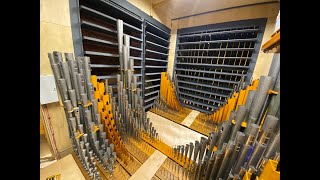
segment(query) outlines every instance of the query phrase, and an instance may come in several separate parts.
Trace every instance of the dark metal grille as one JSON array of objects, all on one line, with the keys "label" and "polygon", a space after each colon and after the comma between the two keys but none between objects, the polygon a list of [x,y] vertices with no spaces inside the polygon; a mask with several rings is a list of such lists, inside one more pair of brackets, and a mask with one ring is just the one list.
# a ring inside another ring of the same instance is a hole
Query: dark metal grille
[{"label": "dark metal grille", "polygon": [[168,57],[169,47],[168,49],[169,44],[170,32],[166,31],[147,21],[145,21],[145,73],[145,83],[144,96],[145,110],[147,110],[151,107],[154,102],[154,100],[158,98],[159,94],[160,86],[160,80],[161,72],[167,71],[167,67]]},{"label": "dark metal grille", "polygon": [[178,30],[175,63],[175,75],[179,98],[185,105],[206,113],[212,112],[220,106],[226,103],[227,99],[235,90],[239,90],[243,85],[249,83],[252,75],[265,27],[266,19],[251,20],[232,22],[210,25],[181,29]]},{"label": "dark metal grille", "polygon": [[123,22],[123,34],[126,34],[130,36],[130,56],[134,61],[134,73],[138,75],[137,82],[138,87],[142,88],[143,76],[143,23],[143,19],[113,3],[108,1],[88,1],[80,0],[80,19],[83,48],[84,55],[89,56],[91,61],[92,74],[98,75],[98,79],[108,79],[109,84],[113,86],[116,92],[116,74],[119,73],[120,64],[119,59],[117,27],[117,19],[121,19]]},{"label": "dark metal grille", "polygon": [[[74,42],[75,55],[80,56],[89,56],[91,61],[92,74],[97,75],[98,79],[108,79],[108,83],[113,87],[116,93],[116,74],[120,73],[119,48],[119,42],[118,38],[125,34],[130,36],[130,59],[134,59],[134,73],[137,77],[137,84],[141,91],[147,111],[158,96],[160,84],[160,73],[167,70],[168,49],[170,33],[170,29],[143,12],[126,1],[106,0],[78,0],[76,1],[70,1],[71,20],[72,26],[72,31]],[[123,26],[117,27],[117,20],[123,20]]]}]

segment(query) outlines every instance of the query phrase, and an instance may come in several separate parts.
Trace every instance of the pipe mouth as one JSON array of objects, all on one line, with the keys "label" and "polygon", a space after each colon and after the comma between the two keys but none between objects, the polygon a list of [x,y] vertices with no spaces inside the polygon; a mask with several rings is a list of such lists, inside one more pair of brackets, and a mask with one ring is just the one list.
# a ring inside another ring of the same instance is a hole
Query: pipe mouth
[{"label": "pipe mouth", "polygon": [[255,124],[256,123],[251,123],[250,128],[253,128],[251,127],[255,128],[259,128],[259,125]]},{"label": "pipe mouth", "polygon": [[254,166],[250,165],[248,169],[248,173],[254,174],[253,173],[257,172],[257,170]]},{"label": "pipe mouth", "polygon": [[237,173],[235,176],[234,174],[234,179],[239,180],[241,179],[239,175]]},{"label": "pipe mouth", "polygon": [[218,150],[216,154],[216,160],[218,157],[218,159],[222,158],[223,153],[222,150]]},{"label": "pipe mouth", "polygon": [[262,148],[268,147],[267,146],[267,145],[263,143],[258,142],[256,141],[254,146],[258,145],[256,146]]},{"label": "pipe mouth", "polygon": [[247,118],[253,122],[254,122],[259,118],[252,115],[249,115],[249,118]]},{"label": "pipe mouth", "polygon": [[245,137],[245,133],[241,132],[242,131],[237,131],[237,132],[236,136],[235,141],[243,137]]},{"label": "pipe mouth", "polygon": [[272,130],[276,128],[274,127],[276,127],[279,120],[280,119],[272,115],[267,115],[262,128],[265,131],[274,131]]}]

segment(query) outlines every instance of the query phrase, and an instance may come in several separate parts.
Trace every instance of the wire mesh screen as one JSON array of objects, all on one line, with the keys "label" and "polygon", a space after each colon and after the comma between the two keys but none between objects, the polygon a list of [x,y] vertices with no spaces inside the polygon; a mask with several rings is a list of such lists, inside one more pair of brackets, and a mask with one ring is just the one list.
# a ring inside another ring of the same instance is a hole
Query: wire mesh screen
[{"label": "wire mesh screen", "polygon": [[239,21],[218,24],[179,29],[177,33],[177,44],[175,62],[175,74],[174,76],[180,101],[186,106],[207,113],[211,113],[220,106],[226,103],[227,99],[233,92],[238,90],[250,82],[264,31],[266,22],[266,19],[257,19],[253,20]]}]

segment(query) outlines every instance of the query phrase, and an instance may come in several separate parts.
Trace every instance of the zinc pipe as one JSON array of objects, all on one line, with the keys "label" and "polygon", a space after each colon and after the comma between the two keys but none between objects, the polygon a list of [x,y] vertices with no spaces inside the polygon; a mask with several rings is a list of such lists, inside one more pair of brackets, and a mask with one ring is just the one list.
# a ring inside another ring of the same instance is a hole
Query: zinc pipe
[{"label": "zinc pipe", "polygon": [[69,90],[73,89],[72,88],[71,79],[69,71],[69,68],[67,62],[62,62],[62,66],[63,76],[66,81],[68,91]]},{"label": "zinc pipe", "polygon": [[269,71],[268,76],[274,77],[273,78],[270,88],[273,89],[274,89],[274,86],[276,82],[277,77],[280,71],[280,53],[275,53],[274,52],[272,61]]},{"label": "zinc pipe", "polygon": [[241,105],[237,111],[235,118],[235,124],[232,129],[231,135],[230,136],[230,140],[234,140],[235,137],[237,132],[240,130],[242,121],[244,120],[245,116],[247,113],[247,108],[243,105]]},{"label": "zinc pipe", "polygon": [[255,167],[257,166],[259,161],[263,154],[266,148],[266,145],[258,142],[256,140],[253,151],[247,164],[247,168],[248,167],[252,166]]},{"label": "zinc pipe", "polygon": [[242,146],[242,150],[241,148],[240,153],[235,165],[234,166],[233,170],[232,168],[232,173],[234,174],[238,174],[240,170],[240,168],[244,165],[249,154],[250,150],[252,147],[252,146],[245,144]]},{"label": "zinc pipe", "polygon": [[258,120],[259,114],[260,114],[263,107],[265,101],[268,95],[268,92],[271,86],[272,81],[272,77],[270,76],[261,76],[261,77],[258,88],[257,89],[255,93],[254,100],[253,98],[252,104],[250,110],[248,122],[249,124],[254,123]]},{"label": "zinc pipe", "polygon": [[229,138],[231,130],[231,125],[229,121],[224,121],[222,124],[221,129],[223,129],[223,130],[220,135],[216,144],[217,144],[218,149],[222,147],[222,144],[229,140]]},{"label": "zinc pipe", "polygon": [[238,131],[235,139],[235,146],[233,154],[232,154],[227,168],[226,169],[224,177],[224,179],[227,179],[228,175],[232,168],[235,164],[238,157],[240,153],[241,147],[243,146],[245,139],[245,134],[242,132]]},{"label": "zinc pipe", "polygon": [[210,173],[209,179],[212,180],[216,179],[217,173],[218,172],[222,161],[223,155],[224,154],[223,151],[219,150],[215,152],[217,153],[216,154],[212,169]]},{"label": "zinc pipe", "polygon": [[265,157],[269,159],[273,157],[278,149],[279,149],[280,145],[280,132],[278,133],[271,139],[269,144],[268,145],[264,154],[264,158]]},{"label": "zinc pipe", "polygon": [[225,151],[224,156],[222,161],[218,172],[217,175],[216,179],[223,178],[226,171],[230,162],[231,156],[232,156],[234,152],[235,146],[236,145],[234,141],[230,140],[229,141],[227,147]]},{"label": "zinc pipe", "polygon": [[211,171],[213,167],[213,165],[215,161],[215,155],[213,155],[213,156],[209,158],[208,164],[206,169],[205,174],[204,180],[209,180],[209,179],[211,172]]}]

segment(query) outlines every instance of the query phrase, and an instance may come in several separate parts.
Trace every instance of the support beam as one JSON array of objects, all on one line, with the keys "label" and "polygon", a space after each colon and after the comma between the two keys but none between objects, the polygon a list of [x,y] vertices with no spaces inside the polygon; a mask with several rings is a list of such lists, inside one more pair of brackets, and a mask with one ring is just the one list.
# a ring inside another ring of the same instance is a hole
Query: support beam
[{"label": "support beam", "polygon": [[190,113],[181,123],[182,124],[188,127],[190,127],[193,122],[196,118],[197,116],[200,112],[195,110],[192,110]]},{"label": "support beam", "polygon": [[147,118],[150,118],[150,121],[157,131],[159,135],[161,141],[171,147],[177,145],[184,145],[190,143],[188,142],[193,142],[202,138],[200,137],[205,137],[205,136],[182,125],[167,119],[152,112],[148,111],[147,114]]},{"label": "support beam", "polygon": [[135,180],[148,179],[152,179],[152,178],[161,166],[167,157],[167,156],[160,152],[161,151],[156,150],[142,165],[129,179],[130,180]]}]

